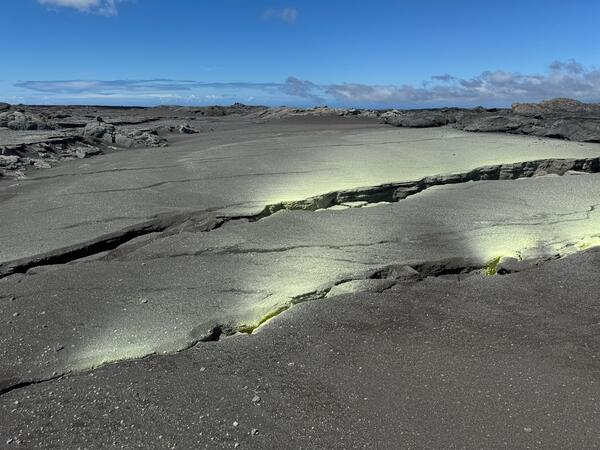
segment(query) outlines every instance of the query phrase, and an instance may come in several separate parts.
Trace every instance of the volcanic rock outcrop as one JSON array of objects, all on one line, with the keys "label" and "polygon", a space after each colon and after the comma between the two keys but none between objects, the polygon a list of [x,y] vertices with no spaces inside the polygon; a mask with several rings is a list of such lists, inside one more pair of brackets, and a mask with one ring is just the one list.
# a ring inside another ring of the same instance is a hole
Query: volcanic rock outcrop
[{"label": "volcanic rock outcrop", "polygon": [[10,129],[19,131],[36,130],[43,130],[49,128],[47,122],[37,115],[16,111],[9,111],[0,113],[0,127],[5,127]]},{"label": "volcanic rock outcrop", "polygon": [[227,127],[231,119],[240,118],[247,121],[275,121],[283,119],[321,118],[325,120],[365,120],[373,123],[382,122],[396,127],[421,128],[446,126],[469,132],[498,132],[554,138],[584,142],[600,142],[600,105],[584,103],[569,99],[555,99],[538,103],[515,103],[511,109],[477,107],[471,109],[459,108],[374,110],[370,109],[316,107],[308,109],[286,107],[274,108],[243,105],[195,107],[165,106],[149,108],[130,107],[54,106],[13,106],[0,102],[0,154],[4,157],[0,163],[0,176],[22,178],[28,170],[51,167],[61,160],[90,157],[99,154],[124,149],[146,147],[164,147],[168,145],[169,136],[213,132],[217,123],[219,127]]},{"label": "volcanic rock outcrop", "polygon": [[532,103],[514,104],[511,109],[486,109],[482,108],[468,109],[448,108],[440,109],[392,111],[380,115],[385,122],[395,126],[406,127],[431,127],[449,125],[461,130],[475,132],[503,132],[564,139],[585,142],[600,142],[600,104],[586,104],[572,99],[553,99],[536,104]]}]

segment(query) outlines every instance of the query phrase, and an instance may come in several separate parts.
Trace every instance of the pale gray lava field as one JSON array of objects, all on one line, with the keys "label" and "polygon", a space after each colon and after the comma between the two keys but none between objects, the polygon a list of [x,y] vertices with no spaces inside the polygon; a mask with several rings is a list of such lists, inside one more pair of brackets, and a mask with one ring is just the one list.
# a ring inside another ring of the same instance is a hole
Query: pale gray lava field
[{"label": "pale gray lava field", "polygon": [[515,105],[511,110],[457,109],[401,111],[265,109],[261,107],[135,108],[0,106],[0,448],[243,448],[247,449],[416,448],[598,448],[600,438],[600,106],[557,100],[536,105]]}]

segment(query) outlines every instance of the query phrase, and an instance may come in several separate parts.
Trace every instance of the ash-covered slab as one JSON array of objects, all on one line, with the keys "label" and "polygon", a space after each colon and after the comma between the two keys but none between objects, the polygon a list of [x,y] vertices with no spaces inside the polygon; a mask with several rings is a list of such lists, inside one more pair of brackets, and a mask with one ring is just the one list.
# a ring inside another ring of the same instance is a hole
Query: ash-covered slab
[{"label": "ash-covered slab", "polygon": [[268,319],[304,302],[321,301],[344,292],[381,291],[431,276],[457,275],[478,277],[522,270],[545,260],[567,256],[600,243],[600,216],[597,209],[600,192],[599,173],[579,176],[543,177],[511,181],[486,181],[435,187],[396,203],[376,207],[326,211],[282,211],[258,221],[234,220],[215,226],[208,217],[182,222],[178,228],[141,235],[88,259],[40,267],[0,279],[3,296],[0,313],[7,323],[0,331],[0,338],[6,343],[0,364],[0,380],[3,390],[27,382],[51,378],[64,373],[88,370],[106,363],[183,350],[202,341],[236,333],[252,333]]},{"label": "ash-covered slab", "polygon": [[299,200],[327,192],[392,182],[411,181],[441,173],[464,172],[480,166],[552,158],[590,158],[600,156],[600,144],[585,144],[556,140],[528,138],[499,134],[474,134],[448,129],[398,129],[376,125],[361,125],[340,119],[317,125],[300,120],[257,124],[243,121],[207,135],[189,135],[166,149],[140,149],[100,156],[91,163],[75,162],[46,171],[38,177],[2,188],[4,219],[0,224],[0,263],[30,257],[100,237],[165,214],[191,214],[210,211],[225,216],[256,214],[267,205],[285,201]]},{"label": "ash-covered slab", "polygon": [[93,443],[97,448],[146,446],[151,442],[173,448],[363,448],[429,447],[592,448],[597,444],[600,413],[597,400],[600,350],[596,330],[600,317],[598,269],[600,262],[597,251],[589,251],[502,277],[432,278],[416,283],[399,285],[380,293],[358,293],[300,305],[273,319],[257,333],[201,344],[182,353],[105,366],[91,373],[74,375],[5,393],[0,399],[2,439],[28,446],[75,448]]},{"label": "ash-covered slab", "polygon": [[[119,151],[41,171],[33,178],[1,185],[0,256],[0,400],[0,441],[42,447],[69,448],[87,445],[133,447],[161,441],[168,447],[239,446],[250,448],[391,446],[400,441],[410,446],[451,447],[501,443],[508,447],[540,446],[590,447],[595,438],[598,346],[594,328],[600,320],[596,294],[600,218],[599,145],[498,134],[475,134],[449,129],[399,129],[354,118],[282,113],[279,119],[248,111],[219,119],[210,133],[184,133],[171,138],[170,147]],[[146,110],[128,122],[117,113],[95,123],[119,127],[157,125]],[[165,108],[175,114],[197,114]]]}]

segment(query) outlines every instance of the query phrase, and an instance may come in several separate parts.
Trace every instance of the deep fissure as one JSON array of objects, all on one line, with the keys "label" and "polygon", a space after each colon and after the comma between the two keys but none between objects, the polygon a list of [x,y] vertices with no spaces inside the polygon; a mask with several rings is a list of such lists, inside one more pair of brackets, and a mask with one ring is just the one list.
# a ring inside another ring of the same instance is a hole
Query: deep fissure
[{"label": "deep fissure", "polygon": [[[422,281],[430,277],[469,275],[485,272],[487,263],[461,258],[449,258],[444,260],[405,264],[392,264],[365,271],[358,275],[344,276],[330,284],[290,298],[288,302],[280,305],[259,318],[255,324],[245,324],[234,326],[223,324],[217,324],[207,329],[192,329],[189,334],[191,338],[187,344],[169,354],[181,353],[191,349],[202,343],[216,343],[225,338],[240,334],[251,335],[258,329],[274,318],[297,305],[325,299],[334,287],[354,281],[379,280],[387,280],[391,283],[374,292],[381,293],[400,283],[410,283]],[[0,396],[31,386],[57,380],[69,375],[75,375],[88,373],[100,367],[125,361],[135,361],[163,355],[153,352],[139,357],[107,362],[99,365],[80,370],[68,370],[62,373],[54,374],[50,377],[28,380],[5,380],[0,386]],[[519,270],[505,271],[497,271],[498,276],[518,272]],[[550,260],[555,258],[549,257],[544,260]],[[524,263],[524,268],[530,267]]]},{"label": "deep fissure", "polygon": [[50,265],[63,264],[115,249],[136,238],[152,233],[164,233],[170,231],[192,230],[199,232],[208,232],[219,228],[229,221],[244,220],[255,222],[282,210],[293,210],[314,211],[352,202],[364,202],[368,203],[387,202],[391,203],[398,202],[432,187],[476,181],[512,180],[544,175],[563,175],[570,171],[585,173],[598,173],[600,169],[600,157],[577,159],[547,159],[479,167],[463,173],[425,177],[416,181],[390,183],[355,189],[334,191],[297,201],[281,202],[265,206],[262,211],[254,215],[228,216],[205,218],[205,223],[197,224],[193,221],[199,214],[209,212],[205,211],[187,213],[165,214],[136,225],[78,244],[29,257],[18,259],[0,264],[0,278],[19,273],[25,273],[31,268]]}]

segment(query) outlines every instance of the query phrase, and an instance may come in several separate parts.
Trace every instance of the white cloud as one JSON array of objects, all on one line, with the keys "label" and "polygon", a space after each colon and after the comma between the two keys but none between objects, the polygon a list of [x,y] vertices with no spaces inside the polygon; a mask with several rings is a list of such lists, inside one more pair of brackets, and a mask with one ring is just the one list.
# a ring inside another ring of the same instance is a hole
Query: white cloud
[{"label": "white cloud", "polygon": [[407,85],[393,85],[383,86],[348,83],[330,85],[325,87],[327,93],[340,103],[350,104],[355,103],[390,104],[476,104],[508,104],[512,102],[537,101],[557,97],[566,97],[590,101],[600,101],[600,68],[586,68],[574,60],[564,62],[556,61],[551,64],[545,74],[525,74],[500,70],[487,71],[468,79],[461,79],[448,74],[432,76],[433,82],[427,82],[420,88]]},{"label": "white cloud", "polygon": [[290,24],[292,24],[296,22],[298,15],[297,9],[292,8],[289,7],[281,9],[268,9],[263,12],[262,18],[265,20],[278,20]]},{"label": "white cloud", "polygon": [[203,82],[187,80],[188,81],[165,79],[128,79],[124,80],[60,80],[38,81],[26,81],[15,84],[15,86],[38,92],[48,93],[75,94],[88,93],[106,95],[110,93],[133,92],[159,92],[163,93],[189,91],[199,89],[230,90],[234,91],[241,89],[278,90],[283,86],[279,83],[220,82]]},{"label": "white cloud", "polygon": [[39,4],[46,5],[64,7],[68,7],[80,10],[87,10],[93,7],[97,7],[99,3],[99,0],[38,0]]},{"label": "white cloud", "polygon": [[38,3],[51,7],[58,7],[71,8],[79,11],[99,14],[109,16],[116,15],[118,11],[116,7],[116,0],[38,0]]},{"label": "white cloud", "polygon": [[324,102],[324,100],[319,94],[322,88],[316,84],[310,81],[302,80],[292,76],[289,76],[283,84],[279,88],[282,92],[291,96],[301,97],[312,101],[319,104]]},{"label": "white cloud", "polygon": [[206,82],[163,79],[130,80],[77,80],[23,81],[14,86],[41,95],[59,96],[66,99],[77,96],[118,97],[126,98],[133,95],[153,98],[158,95],[214,96],[240,101],[252,96],[276,104],[286,103],[307,105],[324,104],[351,106],[437,106],[452,105],[463,106],[474,105],[507,106],[514,102],[538,101],[558,97],[567,97],[585,101],[600,101],[600,69],[585,67],[573,60],[563,62],[552,62],[545,74],[525,74],[500,70],[486,71],[465,80],[448,74],[436,75],[420,86],[402,85],[372,85],[357,83],[319,84],[291,76],[282,82]]}]

